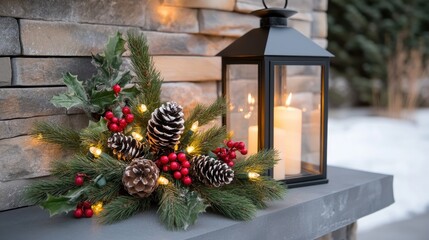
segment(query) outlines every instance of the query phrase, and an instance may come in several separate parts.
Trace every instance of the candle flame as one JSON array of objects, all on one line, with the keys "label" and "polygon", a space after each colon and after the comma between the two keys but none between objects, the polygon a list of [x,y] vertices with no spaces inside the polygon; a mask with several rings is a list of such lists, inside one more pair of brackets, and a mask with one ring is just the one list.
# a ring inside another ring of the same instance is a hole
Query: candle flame
[{"label": "candle flame", "polygon": [[286,106],[290,106],[292,98],[292,94],[291,92],[288,96],[287,100],[286,101]]},{"label": "candle flame", "polygon": [[249,92],[248,94],[248,104],[251,104],[252,102],[252,96]]}]

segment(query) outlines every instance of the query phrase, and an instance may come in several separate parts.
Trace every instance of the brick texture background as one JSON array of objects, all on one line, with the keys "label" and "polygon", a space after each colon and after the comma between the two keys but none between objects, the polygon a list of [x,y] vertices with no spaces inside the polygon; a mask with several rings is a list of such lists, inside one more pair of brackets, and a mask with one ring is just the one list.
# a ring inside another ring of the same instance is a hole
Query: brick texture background
[{"label": "brick texture background", "polygon": [[[81,114],[56,108],[49,103],[50,97],[65,90],[60,79],[64,72],[69,71],[83,79],[88,78],[95,72],[90,62],[90,55],[101,50],[109,37],[117,31],[123,32],[132,29],[143,32],[147,37],[156,66],[161,72],[165,80],[162,96],[164,100],[173,99],[183,105],[187,111],[198,103],[210,103],[219,96],[220,80],[220,59],[214,56],[234,40],[253,28],[258,27],[260,21],[247,13],[262,8],[261,0],[134,0],[112,1],[86,0],[65,1],[61,0],[0,0],[0,7],[0,211],[23,206],[22,196],[23,188],[32,182],[47,175],[49,160],[68,155],[54,146],[42,145],[28,135],[34,122],[39,121],[52,121],[76,128],[81,128],[87,125],[87,119]],[[326,47],[327,23],[326,14],[327,0],[289,0],[289,8],[300,11],[290,20],[291,25],[323,47]],[[283,0],[268,1],[273,6],[280,7],[284,4]]]}]

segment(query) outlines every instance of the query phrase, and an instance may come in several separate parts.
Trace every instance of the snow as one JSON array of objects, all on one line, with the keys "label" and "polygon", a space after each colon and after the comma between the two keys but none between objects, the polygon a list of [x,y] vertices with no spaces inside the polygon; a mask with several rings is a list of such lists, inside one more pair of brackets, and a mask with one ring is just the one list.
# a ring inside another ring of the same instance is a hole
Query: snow
[{"label": "snow", "polygon": [[411,119],[406,120],[369,116],[331,117],[328,122],[328,165],[340,166],[355,169],[394,175],[394,187],[395,203],[387,208],[359,220],[359,231],[365,231],[384,224],[409,218],[414,215],[423,213],[429,210],[429,165],[429,108],[417,111]]}]

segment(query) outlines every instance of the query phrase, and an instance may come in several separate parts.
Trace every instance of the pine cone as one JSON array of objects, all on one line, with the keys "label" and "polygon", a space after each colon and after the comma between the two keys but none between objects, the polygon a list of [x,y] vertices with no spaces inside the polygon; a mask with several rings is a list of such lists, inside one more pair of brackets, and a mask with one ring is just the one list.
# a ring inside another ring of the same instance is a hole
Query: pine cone
[{"label": "pine cone", "polygon": [[124,186],[130,195],[136,196],[142,198],[148,197],[157,187],[158,185],[157,181],[159,177],[160,170],[153,161],[141,158],[135,158],[125,169],[122,180]]},{"label": "pine cone", "polygon": [[144,155],[144,144],[138,141],[131,136],[126,136],[122,133],[114,133],[108,140],[108,147],[112,149],[114,154],[117,155],[118,159],[127,160],[132,160],[132,159],[140,157]]},{"label": "pine cone", "polygon": [[173,148],[180,142],[179,140],[184,130],[184,123],[182,107],[174,102],[167,102],[153,112],[151,118],[148,122],[147,131],[147,138],[151,148],[151,152],[158,152],[164,148]]},{"label": "pine cone", "polygon": [[203,183],[207,185],[211,185],[217,187],[219,187],[231,183],[234,177],[234,172],[227,164],[220,160],[213,158],[209,156],[202,155],[200,156],[196,156],[191,159],[191,168],[193,176]]}]

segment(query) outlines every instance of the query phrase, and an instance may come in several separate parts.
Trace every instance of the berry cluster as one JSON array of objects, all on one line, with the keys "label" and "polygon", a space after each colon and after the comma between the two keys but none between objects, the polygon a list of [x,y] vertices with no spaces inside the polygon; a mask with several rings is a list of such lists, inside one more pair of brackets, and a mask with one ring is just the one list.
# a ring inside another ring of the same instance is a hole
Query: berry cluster
[{"label": "berry cluster", "polygon": [[108,129],[112,132],[120,132],[124,130],[127,126],[128,124],[133,122],[134,120],[134,116],[131,112],[131,109],[127,106],[126,106],[122,108],[122,111],[123,115],[121,119],[117,118],[112,111],[107,111],[104,116],[105,118],[108,122]]},{"label": "berry cluster", "polygon": [[121,90],[121,89],[120,85],[116,84],[113,86],[112,85],[112,89],[115,94],[115,96],[119,96],[118,95]]},{"label": "berry cluster", "polygon": [[174,153],[171,153],[167,156],[161,156],[156,162],[157,166],[163,171],[165,172],[172,171],[173,173],[173,177],[178,180],[181,180],[184,185],[188,186],[192,184],[192,179],[188,176],[189,174],[190,162],[189,162],[185,153],[181,152],[177,154],[173,152]]},{"label": "berry cluster", "polygon": [[75,185],[77,186],[81,186],[85,183],[84,182],[85,177],[87,177],[87,175],[83,173],[77,173],[75,177]]},{"label": "berry cluster", "polygon": [[93,211],[91,208],[91,203],[88,201],[83,201],[85,202],[78,203],[78,204],[73,214],[75,218],[82,218],[83,216],[87,218],[91,218],[93,215]]},{"label": "berry cluster", "polygon": [[224,161],[224,162],[228,164],[228,166],[233,167],[235,163],[234,162],[237,156],[235,151],[239,151],[242,155],[246,155],[248,151],[247,150],[244,142],[235,142],[231,140],[229,140],[225,143],[226,147],[227,148],[221,148],[219,147],[212,151],[212,152],[216,154],[218,158]]}]

